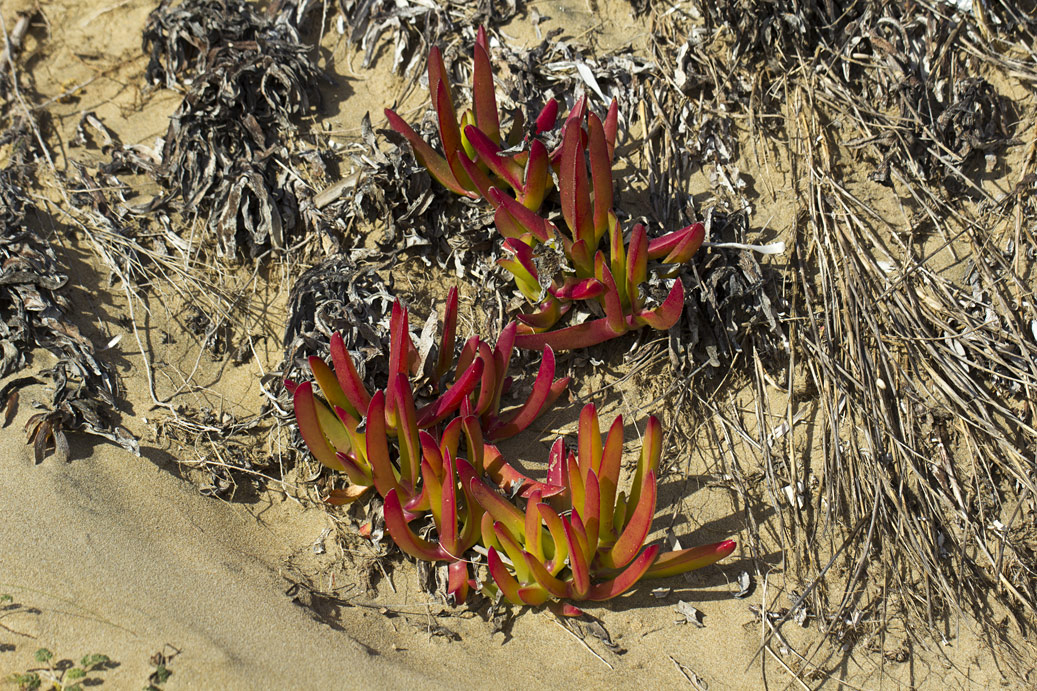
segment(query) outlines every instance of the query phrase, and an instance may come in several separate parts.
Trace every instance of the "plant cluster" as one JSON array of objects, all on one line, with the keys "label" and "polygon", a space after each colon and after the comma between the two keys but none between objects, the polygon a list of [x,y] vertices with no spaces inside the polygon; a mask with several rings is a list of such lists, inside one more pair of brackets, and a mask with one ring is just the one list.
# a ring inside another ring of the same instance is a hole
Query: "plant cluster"
[{"label": "plant cluster", "polygon": [[[302,439],[320,463],[348,477],[347,487],[329,491],[329,504],[353,503],[373,490],[382,498],[386,530],[400,549],[419,560],[447,563],[448,594],[459,604],[473,588],[519,605],[551,605],[566,614],[580,613],[569,601],[601,601],[620,595],[641,579],[670,576],[712,564],[735,550],[733,540],[661,554],[660,545],[646,545],[656,505],[656,475],[662,450],[662,429],[656,417],[649,418],[630,487],[620,490],[624,420],[617,416],[603,437],[595,406],[587,405],[580,414],[577,449],[568,451],[561,437],[553,444],[544,481],[529,478],[510,464],[495,442],[522,432],[563,393],[569,378],[555,380],[555,350],[592,346],[644,325],[665,330],[676,322],[683,307],[683,288],[679,278],[660,305],[649,309],[642,293],[650,259],[673,265],[687,261],[703,242],[704,229],[700,223],[650,241],[642,224],[625,236],[613,208],[612,172],[619,112],[614,101],[604,119],[590,112],[584,99],[578,100],[561,127],[560,143],[550,151],[545,135],[557,124],[558,102],[549,101],[525,138],[521,117],[503,137],[494,92],[485,31],[480,28],[475,49],[473,108],[457,116],[440,51],[431,49],[429,79],[444,153],[437,153],[392,111],[386,111],[391,125],[409,140],[419,161],[440,183],[460,195],[490,200],[507,255],[501,262],[536,309],[507,324],[493,344],[475,336],[456,349],[457,289],[451,289],[440,325],[438,347],[425,331],[417,347],[410,333],[408,311],[396,300],[389,321],[388,373],[381,387],[369,387],[339,333],[330,338],[330,364],[317,356],[308,359],[314,382],[287,382]],[[539,370],[521,404],[504,410],[504,396],[513,386],[508,370],[514,347],[542,350]],[[596,301],[604,317],[555,330],[555,324],[579,302]],[[554,186],[558,187],[564,232],[540,211]]]},{"label": "plant cluster", "polygon": [[44,666],[6,677],[8,682],[28,691],[42,688],[45,682],[51,688],[66,691],[82,691],[83,687],[102,683],[99,678],[92,678],[88,675],[107,670],[117,665],[103,654],[87,654],[76,665],[70,660],[55,661],[53,652],[46,648],[39,648],[34,654],[34,660]]},{"label": "plant cluster", "polygon": [[[618,126],[618,104],[613,100],[603,120],[590,110],[585,97],[577,100],[557,133],[559,103],[552,99],[544,106],[528,134],[521,113],[516,114],[508,135],[503,134],[496,99],[485,31],[480,28],[475,46],[472,85],[472,107],[458,117],[441,52],[433,47],[428,60],[428,81],[443,151],[437,152],[391,109],[385,110],[390,126],[409,141],[419,162],[444,186],[457,194],[489,202],[495,210],[495,223],[508,256],[498,262],[513,275],[517,287],[535,308],[519,316],[518,347],[539,348],[548,344],[558,350],[592,346],[645,326],[665,331],[678,321],[684,302],[683,284],[677,278],[665,299],[654,309],[647,308],[641,288],[648,278],[648,260],[674,265],[686,263],[705,240],[701,222],[650,240],[644,225],[636,224],[626,236],[613,208],[613,166]],[[604,316],[588,322],[551,330],[578,302],[594,301]],[[563,232],[545,213],[545,205],[556,179]],[[555,139],[561,142],[550,151],[547,141]],[[598,249],[607,235],[606,250]]]},{"label": "plant cluster", "polygon": [[[566,450],[561,437],[553,444],[546,481],[538,481],[519,472],[493,443],[523,431],[561,395],[569,379],[555,379],[555,357],[549,344],[544,346],[539,371],[523,403],[504,412],[501,397],[513,384],[506,374],[516,339],[516,323],[509,323],[492,346],[476,336],[468,340],[454,358],[458,293],[451,289],[443,315],[438,350],[420,354],[408,330],[408,312],[396,301],[390,318],[389,375],[386,387],[370,392],[338,334],[331,338],[331,365],[316,356],[308,360],[316,385],[288,381],[300,434],[315,458],[328,468],[346,474],[349,486],[329,492],[327,502],[346,505],[373,490],[384,499],[385,528],[402,551],[421,560],[448,563],[448,593],[460,604],[472,587],[502,595],[513,603],[535,605],[558,600],[604,600],[623,593],[641,578],[670,576],[714,563],[733,551],[736,543],[729,541],[660,555],[660,546],[645,547],[655,509],[657,469],[662,447],[661,425],[654,417],[649,420],[637,469],[628,491],[618,491],[623,443],[623,420],[616,417],[603,441],[594,405],[585,407],[580,417],[577,454]],[[490,576],[480,582],[468,567],[485,557]],[[431,518],[434,538],[422,537],[411,524],[423,525]]]}]

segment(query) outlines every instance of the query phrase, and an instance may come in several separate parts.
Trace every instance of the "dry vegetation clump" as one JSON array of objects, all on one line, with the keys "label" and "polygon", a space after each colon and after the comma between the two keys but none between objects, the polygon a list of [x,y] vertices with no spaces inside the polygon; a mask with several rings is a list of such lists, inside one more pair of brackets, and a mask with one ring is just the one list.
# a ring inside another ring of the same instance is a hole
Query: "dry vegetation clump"
[{"label": "dry vegetation clump", "polygon": [[4,425],[11,423],[22,389],[31,384],[45,384],[50,388],[49,401],[30,417],[26,429],[38,464],[52,450],[59,459],[68,460],[70,453],[66,432],[79,431],[108,439],[139,455],[137,440],[118,423],[117,400],[122,393],[115,369],[73,322],[68,271],[47,239],[39,229],[44,213],[37,207],[29,190],[34,183],[37,161],[32,116],[13,102],[11,90],[3,89],[0,119],[8,129],[4,144],[14,153],[0,172],[0,378],[22,371],[34,359],[34,349],[46,349],[56,360],[51,367],[8,381],[0,390],[0,404],[4,412]]},{"label": "dry vegetation clump", "polygon": [[[207,214],[207,226],[223,256],[235,256],[240,243],[253,258],[270,248],[285,250],[291,232],[306,227],[299,219],[298,179],[292,168],[306,165],[306,152],[288,144],[299,118],[310,114],[320,103],[318,83],[322,76],[312,57],[312,48],[302,43],[288,11],[276,18],[261,16],[251,4],[235,1],[188,0],[175,6],[164,4],[154,11],[144,32],[144,48],[150,52],[147,80],[174,88],[186,85],[185,100],[172,116],[155,176],[171,193],[164,202],[178,201],[172,208],[192,216]],[[311,162],[322,168],[318,153],[310,152]]]},{"label": "dry vegetation clump", "polygon": [[[967,612],[996,637],[1008,634],[999,624],[1007,611],[1025,632],[1036,621],[1037,550],[1033,526],[1037,486],[1035,406],[1037,387],[1037,311],[1032,292],[1033,250],[1033,103],[1018,99],[1019,87],[1037,80],[1031,49],[1037,24],[1032,3],[976,2],[970,15],[942,3],[844,3],[725,0],[694,3],[695,12],[653,12],[657,63],[678,66],[655,84],[644,105],[662,126],[660,185],[676,189],[696,165],[707,166],[723,204],[766,209],[761,192],[737,183],[747,151],[737,161],[725,139],[736,117],[763,166],[785,166],[794,185],[795,211],[788,262],[780,268],[782,321],[791,347],[787,367],[773,370],[769,351],[750,333],[741,370],[749,380],[755,414],[739,412],[733,398],[705,400],[716,440],[743,438],[730,471],[750,507],[759,498],[775,510],[777,524],[762,527],[757,547],[761,554],[776,541],[801,583],[797,600],[779,624],[807,606],[822,628],[848,646],[866,635],[881,638],[894,619],[935,633],[937,624]],[[669,142],[685,138],[709,142],[696,157]],[[849,162],[864,161],[871,174],[863,178]],[[1028,150],[1020,162],[1011,155],[1018,143]],[[893,197],[895,204],[878,209],[876,200]]]}]

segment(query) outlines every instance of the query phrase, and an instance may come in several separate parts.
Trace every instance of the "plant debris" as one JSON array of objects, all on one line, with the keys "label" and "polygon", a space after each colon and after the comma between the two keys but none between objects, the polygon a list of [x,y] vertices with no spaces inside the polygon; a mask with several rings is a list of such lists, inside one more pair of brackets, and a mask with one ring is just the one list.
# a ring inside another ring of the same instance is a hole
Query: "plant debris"
[{"label": "plant debris", "polygon": [[[70,453],[66,432],[80,431],[106,438],[139,456],[137,441],[116,422],[115,401],[120,392],[117,376],[105,360],[97,358],[93,344],[68,317],[73,308],[65,293],[68,276],[61,271],[57,258],[49,243],[33,230],[27,216],[36,213],[35,205],[25,194],[16,173],[0,169],[0,376],[5,376],[26,367],[28,355],[33,348],[46,348],[56,359],[54,366],[38,373],[52,388],[50,401],[41,412],[30,417],[26,427],[37,463],[42,461],[51,446],[60,461],[68,460]],[[17,390],[5,388],[3,405],[10,411]],[[23,384],[34,383],[34,377],[17,380]]]},{"label": "plant debris", "polygon": [[296,130],[295,121],[321,104],[317,85],[322,75],[310,55],[312,49],[300,43],[297,29],[290,21],[263,17],[242,0],[188,0],[174,7],[165,2],[151,14],[144,36],[145,51],[150,49],[148,80],[177,87],[190,75],[186,96],[170,120],[156,177],[170,192],[166,201],[178,200],[176,208],[191,216],[207,215],[207,224],[222,255],[234,257],[240,245],[254,258],[269,248],[285,250],[287,236],[297,227],[300,201],[294,189],[296,160],[286,147],[288,139]]}]

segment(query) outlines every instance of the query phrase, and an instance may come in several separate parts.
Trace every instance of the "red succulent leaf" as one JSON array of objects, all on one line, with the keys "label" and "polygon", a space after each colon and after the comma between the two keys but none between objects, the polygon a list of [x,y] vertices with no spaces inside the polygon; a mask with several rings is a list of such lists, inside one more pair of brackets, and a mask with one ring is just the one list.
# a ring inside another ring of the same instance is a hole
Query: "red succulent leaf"
[{"label": "red succulent leaf", "polygon": [[391,386],[397,406],[397,414],[398,418],[397,435],[399,441],[400,457],[400,474],[406,490],[411,490],[417,485],[419,478],[419,467],[421,455],[421,447],[415,407],[413,395],[408,377],[404,374],[398,374],[394,379]]},{"label": "red succulent leaf", "polygon": [[636,224],[632,232],[628,249],[626,271],[626,291],[627,299],[635,313],[640,311],[639,285],[647,279],[647,271],[648,247],[646,231],[642,224]]},{"label": "red succulent leaf", "polygon": [[537,583],[555,598],[564,598],[570,596],[570,587],[563,581],[557,578],[549,572],[541,562],[527,552],[522,552],[522,556],[525,561],[526,567],[529,571]]},{"label": "red succulent leaf", "polygon": [[440,561],[451,560],[450,555],[446,554],[440,546],[423,539],[411,530],[404,514],[400,500],[394,488],[385,496],[383,510],[386,528],[396,545],[404,552],[412,557],[426,561]]},{"label": "red succulent leaf", "polygon": [[577,516],[582,523],[584,528],[586,545],[584,551],[585,557],[588,562],[592,561],[598,545],[601,510],[601,497],[598,476],[594,471],[589,471],[585,483],[585,489],[584,510]]},{"label": "red succulent leaf", "polygon": [[419,163],[424,166],[439,183],[457,194],[475,198],[477,194],[466,189],[457,181],[452,170],[444,157],[435,151],[401,118],[392,110],[386,108],[385,113],[391,128],[403,136],[410,144]]},{"label": "red succulent leaf", "polygon": [[493,187],[493,183],[485,171],[462,150],[457,157],[450,160],[453,167],[455,161],[471,183],[477,194],[476,196],[489,199],[490,191]]},{"label": "red succulent leaf", "polygon": [[523,189],[522,174],[522,168],[506,155],[501,154],[501,148],[480,128],[469,125],[464,131],[466,137],[478,156],[479,160],[498,176],[504,180],[516,191]]},{"label": "red succulent leaf", "polygon": [[318,461],[330,469],[341,471],[345,470],[336,455],[336,451],[330,444],[321,427],[318,415],[319,406],[324,406],[314,398],[311,382],[304,382],[296,387],[293,397],[293,405],[297,422],[301,436],[311,452]]},{"label": "red succulent leaf", "polygon": [[484,447],[484,473],[499,486],[511,492],[517,491],[522,497],[528,497],[533,491],[539,491],[545,497],[555,496],[564,492],[564,487],[544,483],[533,480],[517,470],[505,460],[497,447],[486,443]]},{"label": "red succulent leaf", "polygon": [[[546,242],[557,234],[557,230],[553,224],[502,192],[496,188],[490,188],[490,199],[497,207],[495,218],[498,229],[504,237],[513,237],[517,239],[528,233],[541,242]],[[502,228],[502,218],[504,219]]]},{"label": "red succulent leaf", "polygon": [[524,535],[525,517],[522,512],[509,501],[496,492],[480,478],[476,477],[470,480],[469,488],[477,503],[498,522],[505,526],[514,535]]},{"label": "red succulent leaf", "polygon": [[577,446],[579,466],[582,478],[586,478],[588,472],[592,469],[596,471],[600,468],[602,449],[602,443],[596,407],[593,403],[587,403],[582,410],[579,417]]},{"label": "red succulent leaf", "polygon": [[[457,116],[446,83],[442,81],[435,87],[430,89],[435,107],[444,154],[448,165],[459,185],[467,190],[471,190],[473,186],[472,181],[461,166],[460,158],[467,158],[463,145]],[[432,83],[430,79],[430,88]]]},{"label": "red succulent leaf", "polygon": [[[586,97],[579,97],[567,116],[561,128],[564,133],[570,122],[575,122],[579,129],[586,113]],[[560,167],[560,163],[564,146],[564,136],[563,141],[551,155],[551,164],[557,171]]]},{"label": "red succulent leaf", "polygon": [[536,507],[541,501],[541,493],[534,491],[530,496],[526,505],[524,535],[526,549],[538,560],[542,562],[545,558],[543,547],[543,534],[540,515]]},{"label": "red succulent leaf", "polygon": [[519,409],[512,413],[503,421],[491,427],[486,436],[491,440],[497,440],[513,436],[527,428],[557,397],[561,393],[561,389],[553,388],[555,368],[555,358],[553,350],[549,347],[544,347],[540,366],[530,394],[526,401]]},{"label": "red succulent leaf", "polygon": [[336,376],[342,389],[352,408],[352,414],[359,417],[367,410],[371,397],[358,374],[353,361],[345,346],[342,336],[337,332],[332,335],[330,342],[330,350]]},{"label": "red succulent leaf", "polygon": [[538,584],[534,585],[526,586],[519,588],[518,594],[521,599],[523,604],[534,607],[541,606],[550,600],[550,593],[544,588]]},{"label": "red succulent leaf", "polygon": [[494,362],[497,374],[497,383],[494,393],[493,411],[499,410],[501,397],[504,391],[505,375],[509,367],[516,336],[517,326],[515,322],[509,322],[502,330],[493,349]]},{"label": "red succulent leaf", "polygon": [[638,463],[632,483],[629,496],[633,502],[638,502],[641,494],[642,485],[645,477],[651,471],[655,471],[661,458],[662,446],[662,429],[659,420],[654,416],[650,416],[642,440],[642,448]]},{"label": "red succulent leaf", "polygon": [[607,112],[603,127],[604,132],[607,143],[610,162],[614,159],[614,154],[615,146],[618,130],[618,104],[615,98],[613,99]]},{"label": "red succulent leaf", "polygon": [[608,323],[606,317],[549,332],[521,334],[517,336],[516,347],[527,349],[540,349],[549,344],[555,351],[568,350],[591,347],[615,338],[623,333],[614,331]]},{"label": "red succulent leaf", "polygon": [[454,108],[445,66],[441,52],[437,45],[430,48],[428,59],[428,80],[430,91],[434,96],[440,85],[442,83],[446,91],[449,105],[449,113],[453,118],[455,124],[458,119]]},{"label": "red succulent leaf", "polygon": [[710,565],[731,554],[736,549],[736,542],[731,539],[720,542],[663,554],[648,570],[645,574],[645,578],[657,578],[673,576]]},{"label": "red succulent leaf", "polygon": [[[396,299],[390,312],[390,348],[388,377],[391,384],[397,374],[406,374],[408,370],[407,365],[411,343],[408,324],[408,312],[403,306],[399,299]],[[393,388],[389,386],[386,399],[386,408],[389,414],[390,426],[395,427],[396,412]]]},{"label": "red succulent leaf", "polygon": [[[588,561],[585,552],[585,538],[582,544],[574,529],[573,520],[562,518],[569,552],[569,564],[572,576],[569,586],[569,597],[579,600],[584,599],[590,590],[590,573]],[[574,520],[580,520],[576,516]]]},{"label": "red succulent leaf", "polygon": [[356,461],[355,455],[351,453],[336,452],[336,458],[341,465],[347,476],[354,487],[359,486],[370,487],[373,481],[368,469],[362,468]]},{"label": "red succulent leaf", "polygon": [[531,575],[523,555],[523,551],[515,535],[502,523],[498,521],[493,525],[495,538],[512,562],[516,577],[520,583],[527,583],[531,582]]},{"label": "red succulent leaf", "polygon": [[655,510],[656,498],[656,490],[655,473],[650,471],[646,477],[645,484],[638,501],[625,527],[610,551],[603,553],[602,558],[603,565],[609,568],[621,568],[627,565],[643,546],[647,538]]},{"label": "red succulent leaf", "polygon": [[484,368],[484,360],[478,359],[469,366],[462,375],[447,391],[434,401],[423,407],[418,413],[417,427],[426,429],[436,425],[459,409],[462,403],[475,389],[482,377]]},{"label": "red succulent leaf", "polygon": [[679,278],[674,281],[674,285],[664,302],[654,310],[643,310],[633,318],[638,325],[647,325],[656,330],[664,331],[676,324],[682,312],[684,304],[684,291],[682,282]]},{"label": "red succulent leaf", "polygon": [[609,216],[612,210],[613,197],[611,155],[600,119],[593,112],[587,115],[588,129],[588,157],[591,173],[591,183],[593,190],[593,218],[594,236],[598,241],[609,229]]},{"label": "red succulent leaf", "polygon": [[458,606],[466,601],[469,589],[468,574],[468,564],[464,561],[456,561],[449,564],[448,569],[448,582],[447,593],[452,599],[454,606]]},{"label": "red succulent leaf", "polygon": [[586,150],[583,141],[584,134],[579,121],[571,119],[565,124],[563,131],[561,165],[558,175],[563,215],[571,232],[571,236],[574,242],[583,241],[590,247],[596,246],[594,233],[588,175],[584,158]]},{"label": "red succulent leaf", "polygon": [[455,458],[455,465],[465,504],[465,522],[459,538],[459,552],[463,553],[472,547],[479,540],[481,522],[484,512],[472,494],[470,488],[472,479],[477,477],[477,472],[469,462],[462,458]]},{"label": "red succulent leaf", "polygon": [[594,275],[594,260],[592,252],[594,245],[589,244],[586,240],[581,239],[574,242],[570,245],[568,254],[571,259],[576,275],[581,277],[585,277]]},{"label": "red succulent leaf", "polygon": [[662,259],[666,263],[684,263],[700,247],[705,236],[705,228],[702,223],[698,222],[679,230],[674,231],[649,242],[648,257],[654,260]]},{"label": "red succulent leaf", "polygon": [[[480,341],[478,345],[478,356],[483,363],[483,371],[479,388],[479,394],[475,409],[476,415],[482,415],[489,411],[494,402],[497,385],[498,374],[492,349],[487,343]],[[501,377],[505,373],[499,373]]]},{"label": "red succulent leaf", "polygon": [[563,520],[555,510],[546,503],[539,503],[535,506],[548,529],[555,547],[555,552],[550,562],[544,565],[553,575],[558,573],[563,567],[569,555],[569,550]]},{"label": "red succulent leaf", "polygon": [[600,537],[602,541],[611,544],[614,536],[613,527],[616,495],[621,468],[621,461],[623,442],[623,420],[620,415],[614,421],[608,433],[602,453],[599,474],[599,480],[601,503],[600,530]]},{"label": "red succulent leaf", "polygon": [[553,444],[550,452],[547,476],[547,483],[559,486],[563,485],[566,471],[564,466],[565,460],[565,450],[563,438],[559,437]]},{"label": "red succulent leaf", "polygon": [[559,107],[557,100],[553,99],[549,99],[538,115],[535,122],[535,130],[537,134],[541,134],[553,128],[556,122]]},{"label": "red succulent leaf", "polygon": [[478,352],[478,344],[480,339],[474,335],[466,341],[458,356],[455,369],[455,381],[461,377],[474,361]]},{"label": "red succulent leaf", "polygon": [[705,229],[703,223],[696,223],[684,229],[683,230],[683,235],[677,244],[662,260],[663,263],[672,264],[682,264],[686,262],[696,253],[703,243],[705,236]]},{"label": "red succulent leaf", "polygon": [[561,300],[567,300],[580,301],[593,299],[602,295],[605,290],[604,284],[595,278],[587,278],[582,280],[571,279],[567,281],[566,285],[556,290],[551,291],[554,296]]},{"label": "red succulent leaf", "polygon": [[400,489],[396,475],[390,460],[385,419],[385,397],[383,391],[377,391],[372,398],[367,412],[366,445],[366,451],[368,462],[371,466],[373,482],[378,493],[384,497],[391,491]]},{"label": "red succulent leaf", "polygon": [[526,333],[545,331],[555,324],[568,310],[568,306],[564,304],[553,296],[550,296],[542,302],[536,312],[516,315],[516,319],[527,329]]},{"label": "red succulent leaf", "polygon": [[[468,457],[471,464],[481,476],[483,472],[485,451],[485,447],[481,425],[478,418],[474,416],[469,415],[461,418],[461,429],[463,430],[466,440]],[[456,458],[456,451],[454,453]]]},{"label": "red succulent leaf", "polygon": [[625,333],[630,328],[624,315],[620,296],[612,273],[605,264],[603,253],[597,252],[595,259],[595,272],[600,274],[599,278],[605,287],[602,300],[606,316],[605,318],[609,328],[617,334]]},{"label": "red succulent leaf", "polygon": [[456,286],[449,288],[443,319],[443,326],[440,341],[440,345],[435,372],[435,376],[438,381],[448,372],[453,359],[458,315],[458,292]]},{"label": "red succulent leaf", "polygon": [[577,464],[567,463],[568,479],[567,486],[569,490],[572,508],[575,513],[582,513],[584,509],[586,496],[585,491],[585,482],[582,474],[582,470],[578,463]]},{"label": "red succulent leaf", "polygon": [[456,487],[457,479],[454,461],[452,455],[448,454],[444,458],[445,473],[441,491],[441,522],[437,525],[441,545],[443,550],[455,558],[461,558],[458,537],[458,507]]},{"label": "red succulent leaf", "polygon": [[500,130],[499,119],[491,66],[488,54],[488,45],[484,28],[480,26],[474,51],[472,91],[472,97],[476,123],[479,129],[495,142],[500,142]]},{"label": "red succulent leaf", "polygon": [[424,458],[420,465],[423,481],[419,493],[408,500],[404,506],[405,513],[415,515],[431,512],[436,526],[441,525],[442,515],[442,479],[436,475],[428,458]]},{"label": "red succulent leaf", "polygon": [[524,207],[532,211],[539,209],[549,189],[552,185],[549,156],[545,146],[539,139],[534,139],[531,146],[524,176],[524,185],[518,199]]},{"label": "red succulent leaf", "polygon": [[333,406],[339,406],[348,409],[352,407],[344,394],[334,373],[328,365],[320,358],[312,355],[308,360],[311,371],[327,402]]},{"label": "red succulent leaf", "polygon": [[520,586],[518,582],[503,562],[495,548],[491,546],[488,550],[487,557],[488,568],[495,583],[507,599],[514,604],[518,605],[525,604],[519,593]]},{"label": "red succulent leaf", "polygon": [[586,599],[593,601],[603,601],[620,595],[632,586],[646,574],[656,560],[660,549],[659,545],[653,545],[642,552],[626,569],[613,579],[591,587]]}]

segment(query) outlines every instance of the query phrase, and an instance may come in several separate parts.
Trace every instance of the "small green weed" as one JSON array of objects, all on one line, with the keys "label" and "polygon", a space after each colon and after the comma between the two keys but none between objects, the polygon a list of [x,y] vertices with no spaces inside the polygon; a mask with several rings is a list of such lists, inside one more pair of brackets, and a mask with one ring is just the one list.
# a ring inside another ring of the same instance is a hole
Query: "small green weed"
[{"label": "small green weed", "polygon": [[23,673],[17,673],[8,677],[7,681],[17,686],[24,691],[33,691],[37,689],[46,689],[54,691],[83,691],[84,684],[90,685],[102,683],[101,678],[90,676],[115,667],[118,663],[113,663],[105,654],[89,654],[84,656],[77,665],[70,659],[55,660],[54,653],[46,648],[39,648],[34,655],[35,661],[44,667],[30,669]]}]

